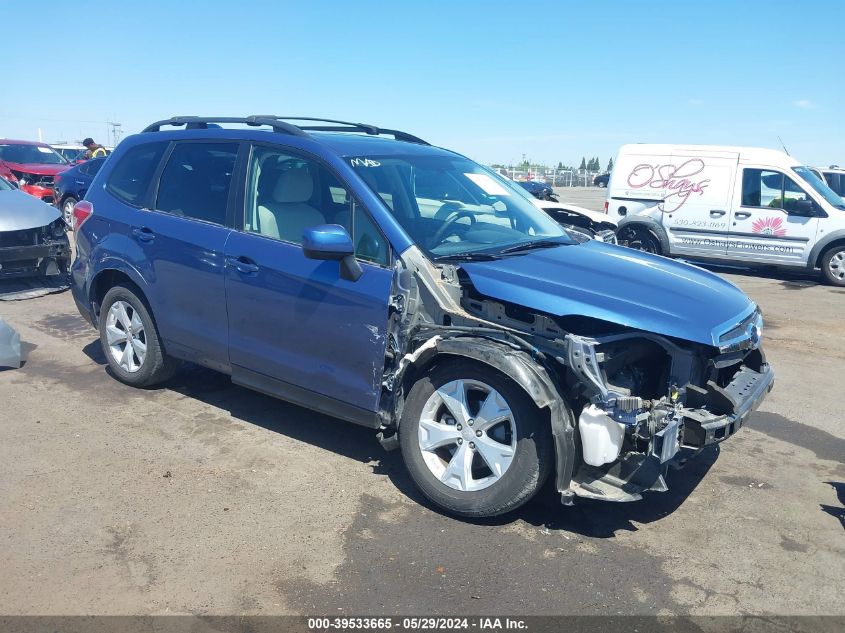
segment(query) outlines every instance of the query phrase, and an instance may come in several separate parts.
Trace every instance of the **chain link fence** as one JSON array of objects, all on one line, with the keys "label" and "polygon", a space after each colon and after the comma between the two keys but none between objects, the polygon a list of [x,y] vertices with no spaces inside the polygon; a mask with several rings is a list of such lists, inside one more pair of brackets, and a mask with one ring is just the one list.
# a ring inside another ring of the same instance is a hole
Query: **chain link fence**
[{"label": "chain link fence", "polygon": [[528,170],[524,169],[497,167],[492,167],[499,173],[515,181],[533,181],[544,182],[555,187],[594,187],[594,177],[607,172],[603,171],[582,170],[574,169],[560,169],[538,166]]}]

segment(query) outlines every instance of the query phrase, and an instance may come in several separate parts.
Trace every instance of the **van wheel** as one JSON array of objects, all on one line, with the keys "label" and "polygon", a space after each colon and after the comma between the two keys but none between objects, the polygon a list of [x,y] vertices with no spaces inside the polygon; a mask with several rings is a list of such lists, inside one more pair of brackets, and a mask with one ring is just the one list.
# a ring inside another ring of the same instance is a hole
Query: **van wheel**
[{"label": "van wheel", "polygon": [[166,356],[162,348],[156,328],[147,306],[139,297],[137,288],[121,285],[117,285],[109,290],[103,299],[99,320],[99,327],[101,344],[111,370],[120,381],[135,387],[148,387],[162,382],[170,378],[178,366],[178,362]]},{"label": "van wheel", "polygon": [[661,255],[662,249],[659,240],[647,229],[640,227],[624,227],[618,232],[617,239],[620,245],[650,253]]},{"label": "van wheel", "polygon": [[821,269],[826,279],[830,284],[838,286],[845,286],[845,244],[841,244],[831,248],[822,256],[821,263]]},{"label": "van wheel", "polygon": [[486,517],[499,515],[515,509],[533,497],[547,478],[553,462],[552,440],[549,426],[542,419],[537,408],[525,392],[506,376],[484,365],[466,361],[456,361],[439,365],[415,383],[406,400],[399,427],[400,448],[409,474],[422,493],[447,512],[467,517]]}]

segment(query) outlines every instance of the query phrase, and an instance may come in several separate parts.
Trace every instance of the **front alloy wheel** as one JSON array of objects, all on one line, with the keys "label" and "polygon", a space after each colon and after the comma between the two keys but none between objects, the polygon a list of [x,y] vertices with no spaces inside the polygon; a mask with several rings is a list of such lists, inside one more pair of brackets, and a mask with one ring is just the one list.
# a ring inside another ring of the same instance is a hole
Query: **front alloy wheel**
[{"label": "front alloy wheel", "polygon": [[516,449],[516,437],[512,411],[500,393],[485,383],[475,380],[454,380],[438,388],[425,403],[419,426],[419,447],[424,461],[430,472],[440,481],[451,488],[462,491],[480,490],[489,487],[501,478],[511,465]]},{"label": "front alloy wheel", "polygon": [[839,246],[831,249],[822,257],[822,270],[827,281],[833,285],[841,286],[845,286],[845,246]]},{"label": "front alloy wheel", "polygon": [[554,456],[549,425],[527,394],[507,376],[484,364],[461,359],[438,365],[414,384],[407,396],[399,426],[399,438],[404,460],[411,478],[424,495],[449,513],[474,517],[494,516],[513,510],[526,502],[539,490],[549,473]]}]

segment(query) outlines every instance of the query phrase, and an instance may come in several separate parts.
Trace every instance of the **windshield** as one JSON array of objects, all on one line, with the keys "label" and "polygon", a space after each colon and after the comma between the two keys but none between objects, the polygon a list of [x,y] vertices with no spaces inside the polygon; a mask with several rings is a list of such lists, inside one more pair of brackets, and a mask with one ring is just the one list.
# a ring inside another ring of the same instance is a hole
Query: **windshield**
[{"label": "windshield", "polygon": [[14,190],[14,187],[7,181],[4,178],[0,177],[0,191]]},{"label": "windshield", "polygon": [[842,198],[838,195],[828,186],[824,180],[820,179],[815,171],[807,167],[802,166],[800,167],[793,167],[793,171],[806,181],[810,186],[830,204],[835,207],[841,209],[845,209],[845,203]]},{"label": "windshield", "polygon": [[350,164],[368,185],[383,201],[406,231],[421,249],[434,259],[459,258],[463,256],[498,255],[521,245],[550,246],[576,243],[557,223],[523,197],[513,184],[470,160],[456,156],[413,155],[409,156],[373,156],[348,158]]},{"label": "windshield", "polygon": [[9,144],[0,144],[0,160],[22,164],[66,164],[67,162],[64,157],[51,148],[37,145]]}]

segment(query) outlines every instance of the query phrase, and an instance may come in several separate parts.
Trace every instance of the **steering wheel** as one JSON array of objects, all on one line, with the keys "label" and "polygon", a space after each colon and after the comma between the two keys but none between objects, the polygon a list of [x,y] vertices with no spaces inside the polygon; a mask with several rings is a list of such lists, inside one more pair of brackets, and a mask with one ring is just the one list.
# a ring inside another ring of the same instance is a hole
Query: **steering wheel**
[{"label": "steering wheel", "polygon": [[[444,241],[444,238],[452,235],[446,232],[454,225],[456,221],[463,217],[468,217],[470,220],[470,227],[476,223],[476,219],[473,212],[459,208],[450,212],[447,216],[444,223],[434,234],[431,239],[431,248],[438,246]],[[435,217],[440,214],[439,210]]]}]

